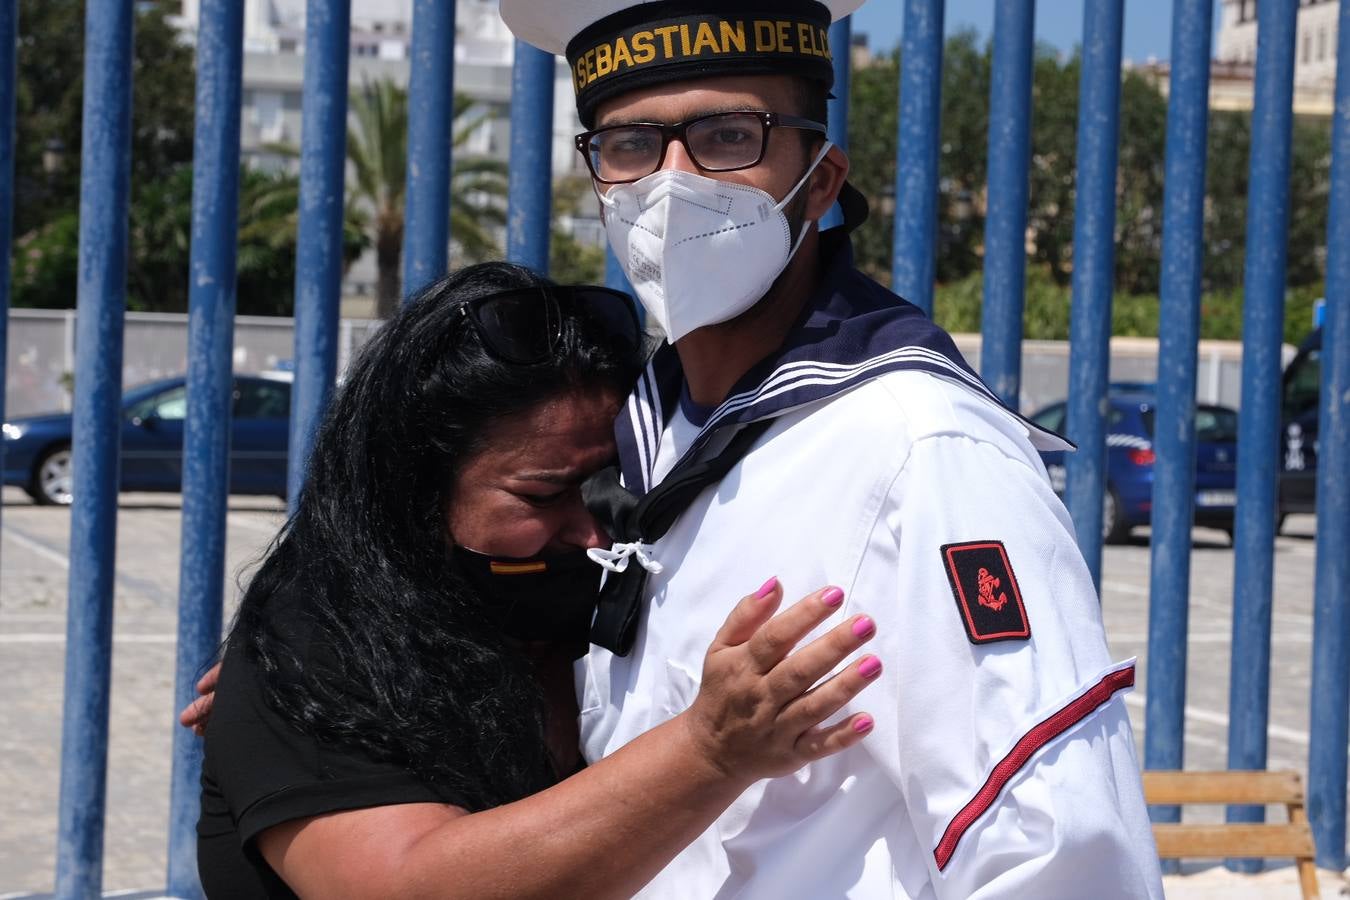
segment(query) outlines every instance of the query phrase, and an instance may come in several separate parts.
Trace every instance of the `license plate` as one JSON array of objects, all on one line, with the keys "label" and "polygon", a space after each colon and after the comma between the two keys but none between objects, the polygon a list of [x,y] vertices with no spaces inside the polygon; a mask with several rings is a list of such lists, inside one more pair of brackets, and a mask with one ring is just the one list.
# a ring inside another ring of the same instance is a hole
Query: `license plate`
[{"label": "license plate", "polygon": [[1197,505],[1204,507],[1231,507],[1236,505],[1236,491],[1200,491],[1197,495]]}]

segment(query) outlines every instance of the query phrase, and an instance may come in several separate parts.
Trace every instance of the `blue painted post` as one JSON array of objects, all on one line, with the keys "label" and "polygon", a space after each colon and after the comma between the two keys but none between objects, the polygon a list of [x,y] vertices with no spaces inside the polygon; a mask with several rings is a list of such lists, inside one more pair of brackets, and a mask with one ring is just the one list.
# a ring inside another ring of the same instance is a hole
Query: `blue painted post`
[{"label": "blue painted post", "polygon": [[1350,700],[1350,560],[1345,551],[1350,545],[1350,3],[1343,2],[1340,7],[1338,66],[1333,134],[1333,155],[1329,210],[1326,291],[1327,306],[1322,342],[1317,499],[1317,544],[1314,614],[1308,809],[1318,848],[1317,863],[1326,868],[1343,869],[1347,866],[1346,841],[1347,748]]},{"label": "blue painted post", "polygon": [[555,56],[516,39],[514,49],[511,104],[511,136],[508,199],[507,259],[546,275],[549,266],[552,189],[552,150]]},{"label": "blue painted post", "polygon": [[128,203],[130,172],[133,0],[89,0],[86,13],[81,178],[77,338],[73,419],[74,504],[72,511],[56,885],[57,898],[99,897],[101,888],[109,713],[111,651],[120,443],[122,423],[121,392],[128,242]]},{"label": "blue painted post", "polygon": [[998,397],[1014,409],[1019,404],[1023,308],[1025,292],[1025,256],[1033,62],[1034,0],[1004,0],[996,5],[993,46],[988,153],[988,198],[983,293],[981,376]]},{"label": "blue painted post", "polygon": [[297,506],[315,433],[327,404],[336,374],[339,310],[342,270],[346,120],[347,115],[350,0],[308,0],[302,124],[300,215],[298,239],[295,299],[295,362],[288,472],[288,494],[291,511]]},{"label": "blue painted post", "polygon": [[[606,243],[605,279],[604,284],[612,289],[622,291],[631,295],[635,296],[631,283],[610,246]],[[643,308],[639,307],[640,313]]]},{"label": "blue painted post", "polygon": [[1112,296],[1114,281],[1114,235],[1118,148],[1123,0],[1086,0],[1077,139],[1077,165],[1072,286],[1069,393],[1067,428],[1079,451],[1066,456],[1067,483],[1066,504],[1074,522],[1077,541],[1095,585],[1100,586],[1106,457],[1104,412],[1109,370]]},{"label": "blue painted post", "polygon": [[[1157,457],[1153,490],[1147,692],[1144,757],[1148,769],[1182,769],[1183,753],[1191,537],[1195,472],[1195,396],[1201,283],[1212,12],[1212,0],[1177,0],[1173,8],[1171,71],[1165,168],[1157,410],[1155,414],[1154,445]],[[1180,807],[1168,806],[1151,809],[1154,822],[1180,822]]]},{"label": "blue painted post", "polygon": [[454,99],[453,82],[455,34],[455,3],[438,0],[414,0],[409,97],[406,184],[405,196],[404,275],[403,293],[406,300],[447,273],[448,263],[451,158]]},{"label": "blue painted post", "polygon": [[945,0],[906,0],[901,59],[893,245],[892,289],[932,317],[936,273],[936,240],[940,142],[943,41]]},{"label": "blue painted post", "polygon": [[[189,295],[187,410],[184,435],[181,549],[174,710],[181,709],[196,696],[194,684],[216,653],[221,637],[231,428],[233,327],[236,304],[236,271],[239,189],[243,11],[237,0],[202,0],[196,50],[196,118],[194,138],[193,208]],[[196,822],[199,812],[201,741],[194,734],[174,725],[167,882],[169,895],[182,898],[201,896],[196,861]]]},{"label": "blue painted post", "polygon": [[[12,215],[14,203],[16,93],[17,73],[17,46],[18,0],[0,0],[0,421],[4,421],[7,362],[7,344],[10,297],[10,276],[12,229]],[[4,442],[0,439],[0,470],[4,462]]]},{"label": "blue painted post", "polygon": [[832,61],[834,82],[831,92],[833,96],[827,103],[827,119],[828,139],[846,153],[849,146],[849,120],[851,81],[851,47],[852,43],[851,16],[846,16],[831,24],[828,37]]},{"label": "blue painted post", "polygon": [[606,252],[605,275],[604,284],[612,289],[621,291],[633,298],[633,304],[641,325],[645,328],[647,323],[647,318],[645,309],[637,299],[631,284],[608,243],[605,248]]},{"label": "blue painted post", "polygon": [[[831,25],[828,38],[834,73],[834,82],[831,92],[833,96],[827,103],[827,138],[846,153],[849,145],[849,116],[851,85],[851,17],[845,16]],[[822,229],[834,227],[843,223],[842,211],[836,203],[826,214],[819,224]]]},{"label": "blue painted post", "polygon": [[[1288,226],[1294,56],[1298,0],[1263,0],[1257,7],[1258,39],[1245,257],[1241,415],[1239,422],[1233,625],[1228,765],[1230,769],[1262,769],[1266,767],[1276,480],[1271,474],[1279,471],[1277,436],[1280,422],[1281,357]],[[1263,806],[1230,806],[1229,822],[1261,822],[1264,818]],[[1259,860],[1231,860],[1230,869],[1253,872],[1262,868]]]}]

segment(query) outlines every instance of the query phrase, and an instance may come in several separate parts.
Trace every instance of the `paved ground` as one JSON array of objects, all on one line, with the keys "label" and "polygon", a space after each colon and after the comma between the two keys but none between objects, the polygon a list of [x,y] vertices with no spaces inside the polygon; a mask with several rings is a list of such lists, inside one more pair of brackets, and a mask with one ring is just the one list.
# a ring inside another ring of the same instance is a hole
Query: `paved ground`
[{"label": "paved ground", "polygon": [[[69,513],[64,510],[34,507],[20,491],[5,487],[0,552],[0,895],[50,891],[53,884],[64,648]],[[172,681],[180,519],[177,495],[124,495],[119,522],[119,568],[116,598],[105,889],[144,890],[164,882],[170,736],[173,723]],[[1226,752],[1232,554],[1222,533],[1197,529],[1194,548],[1186,754],[1187,768],[1223,768]],[[1314,543],[1311,517],[1294,517],[1277,545],[1270,741],[1270,765],[1305,770],[1308,745],[1308,695]],[[1112,643],[1118,656],[1139,655],[1141,676],[1146,678],[1148,543],[1143,536],[1128,546],[1108,549],[1104,565],[1104,606]],[[228,520],[229,571],[243,575],[270,539],[283,514],[276,500],[233,497]],[[1291,869],[1233,884],[1222,869],[1169,881],[1170,897],[1295,896]],[[1128,699],[1141,737],[1144,684]],[[1341,880],[1323,876],[1324,896],[1338,896]],[[1196,818],[1216,818],[1215,811],[1201,811]]]}]

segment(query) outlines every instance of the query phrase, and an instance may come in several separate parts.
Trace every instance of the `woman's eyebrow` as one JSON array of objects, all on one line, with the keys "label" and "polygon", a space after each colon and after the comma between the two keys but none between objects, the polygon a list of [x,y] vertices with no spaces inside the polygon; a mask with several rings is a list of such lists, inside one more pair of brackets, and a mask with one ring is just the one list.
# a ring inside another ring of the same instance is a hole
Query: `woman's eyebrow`
[{"label": "woman's eyebrow", "polygon": [[559,470],[542,470],[524,471],[513,473],[513,479],[521,481],[531,481],[571,486],[579,483],[584,480],[585,476],[581,471],[574,469],[561,469]]}]

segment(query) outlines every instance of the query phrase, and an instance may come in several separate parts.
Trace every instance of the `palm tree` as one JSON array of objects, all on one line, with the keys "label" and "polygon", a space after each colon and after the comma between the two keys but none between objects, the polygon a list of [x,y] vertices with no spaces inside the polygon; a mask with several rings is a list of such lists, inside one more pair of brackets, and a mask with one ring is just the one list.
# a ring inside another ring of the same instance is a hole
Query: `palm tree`
[{"label": "palm tree", "polygon": [[[347,132],[347,157],[355,178],[347,192],[368,215],[370,241],[375,246],[377,266],[377,314],[384,319],[396,312],[401,299],[401,258],[403,241],[407,158],[408,91],[388,79],[366,84],[351,96],[350,109],[354,122]],[[460,250],[473,261],[500,253],[492,230],[505,224],[506,164],[489,158],[455,154],[451,180],[451,233]],[[452,148],[459,150],[485,119],[487,114],[469,115],[474,101],[461,95],[455,95]]]}]

